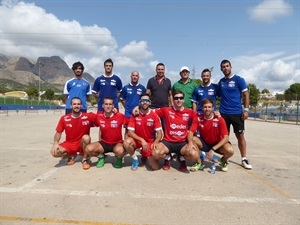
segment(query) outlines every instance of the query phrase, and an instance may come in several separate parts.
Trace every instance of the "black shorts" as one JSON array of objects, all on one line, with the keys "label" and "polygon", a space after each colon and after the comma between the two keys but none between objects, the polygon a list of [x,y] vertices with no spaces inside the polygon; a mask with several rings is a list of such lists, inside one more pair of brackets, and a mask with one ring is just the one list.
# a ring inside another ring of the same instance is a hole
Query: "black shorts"
[{"label": "black shorts", "polygon": [[102,141],[99,141],[99,142],[103,148],[104,149],[104,153],[106,153],[113,152],[113,148],[117,145],[115,144],[109,144]]},{"label": "black shorts", "polygon": [[230,125],[234,126],[233,127],[234,133],[244,133],[245,131],[245,124],[243,119],[242,121],[242,114],[221,114],[225,121],[227,126],[228,132],[230,132]]},{"label": "black shorts", "polygon": [[169,153],[174,153],[178,155],[182,155],[180,153],[180,150],[188,143],[184,142],[171,142],[164,140],[160,141],[169,149]]},{"label": "black shorts", "polygon": [[[201,142],[203,147],[200,150],[204,152],[208,152],[218,143],[212,144],[208,144],[205,142],[204,141],[201,137],[198,137]],[[215,149],[215,152],[219,154],[221,154],[219,150],[220,149]]]}]

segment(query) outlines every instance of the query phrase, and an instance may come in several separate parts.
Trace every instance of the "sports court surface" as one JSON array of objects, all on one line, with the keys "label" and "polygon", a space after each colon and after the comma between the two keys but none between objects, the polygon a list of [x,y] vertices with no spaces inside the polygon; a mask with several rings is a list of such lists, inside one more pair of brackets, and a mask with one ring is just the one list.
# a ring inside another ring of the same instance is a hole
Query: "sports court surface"
[{"label": "sports court surface", "polygon": [[[243,169],[240,165],[240,156],[235,137],[231,134],[230,139],[235,149],[235,154],[231,159],[228,172],[217,171],[214,175],[209,173],[209,166],[202,171],[186,174],[177,171],[178,165],[175,160],[170,171],[150,171],[143,167],[134,172],[130,170],[131,158],[127,155],[123,169],[116,169],[112,166],[116,158],[110,155],[107,159],[105,166],[99,169],[95,167],[96,158],[92,158],[93,164],[90,170],[84,171],[81,166],[80,159],[72,166],[65,166],[65,161],[53,158],[49,153],[52,143],[56,125],[61,114],[42,111],[35,114],[26,114],[22,113],[5,115],[0,116],[1,125],[0,134],[0,170],[1,174],[0,187],[0,225],[55,225],[59,224],[110,225],[117,224],[121,225],[142,224],[160,225],[219,224],[237,225],[256,224],[284,224],[295,225],[300,224],[300,125],[265,122],[250,120],[246,121],[246,136],[248,147],[248,157],[253,167],[251,171]],[[98,128],[92,128],[92,142],[97,140]]]}]

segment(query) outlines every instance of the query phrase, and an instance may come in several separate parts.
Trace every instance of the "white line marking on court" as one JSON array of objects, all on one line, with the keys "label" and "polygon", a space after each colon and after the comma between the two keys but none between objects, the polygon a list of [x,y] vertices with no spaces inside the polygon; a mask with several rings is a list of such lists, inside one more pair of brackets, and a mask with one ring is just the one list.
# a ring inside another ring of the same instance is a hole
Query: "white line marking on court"
[{"label": "white line marking on court", "polygon": [[240,203],[250,203],[257,204],[261,203],[284,204],[300,204],[300,199],[290,199],[290,200],[270,198],[246,198],[230,196],[212,196],[190,195],[163,194],[139,193],[115,192],[106,191],[108,192],[91,191],[75,191],[63,190],[41,189],[28,189],[23,187],[21,188],[10,188],[0,187],[0,193],[25,193],[38,194],[55,195],[74,196],[87,197],[85,196],[98,197],[124,197],[129,196],[135,199],[144,199],[167,200],[177,200],[188,201],[195,202],[193,201],[202,202],[217,202]]},{"label": "white line marking on court", "polygon": [[42,175],[36,178],[32,181],[26,184],[20,188],[21,190],[26,189],[28,189],[40,183],[48,178],[53,175],[56,171],[60,169],[61,168],[53,168],[53,169]]}]

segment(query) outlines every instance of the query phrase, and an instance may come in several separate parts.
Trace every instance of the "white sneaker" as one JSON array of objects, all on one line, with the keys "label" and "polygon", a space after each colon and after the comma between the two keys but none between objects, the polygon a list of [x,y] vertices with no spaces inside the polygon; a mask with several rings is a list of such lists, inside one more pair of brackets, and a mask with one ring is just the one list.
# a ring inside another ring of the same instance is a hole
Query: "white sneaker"
[{"label": "white sneaker", "polygon": [[247,169],[251,170],[252,168],[252,166],[247,159],[243,159],[241,163],[244,168]]}]

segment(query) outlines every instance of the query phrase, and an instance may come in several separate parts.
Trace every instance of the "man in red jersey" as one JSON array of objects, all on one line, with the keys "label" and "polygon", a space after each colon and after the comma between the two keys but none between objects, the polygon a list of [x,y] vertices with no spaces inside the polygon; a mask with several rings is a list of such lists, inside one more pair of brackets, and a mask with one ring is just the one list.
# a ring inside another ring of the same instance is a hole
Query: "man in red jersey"
[{"label": "man in red jersey", "polygon": [[169,170],[171,165],[171,153],[175,153],[178,157],[179,165],[179,170],[182,172],[188,172],[186,165],[185,160],[196,162],[199,157],[199,153],[193,143],[192,136],[187,140],[188,132],[188,127],[190,119],[191,120],[196,123],[196,114],[193,110],[183,107],[184,98],[184,94],[181,90],[177,90],[172,93],[173,99],[173,106],[160,108],[155,110],[158,116],[165,119],[165,127],[164,136],[163,140],[159,143],[152,153],[156,163],[152,163],[152,169],[155,170],[159,168],[159,159],[165,158],[165,161],[163,167],[164,170]]},{"label": "man in red jersey", "polygon": [[[90,129],[95,119],[96,115],[92,113],[84,113],[80,111],[82,106],[82,103],[79,97],[74,97],[71,101],[71,105],[72,111],[70,114],[62,116],[59,121],[56,128],[56,132],[54,136],[54,142],[50,152],[54,157],[59,157],[68,158],[67,165],[72,165],[75,163],[75,159],[78,153],[82,155],[87,145],[91,142],[90,133]],[[64,132],[65,130],[66,140],[60,144],[59,142],[61,138],[63,130]],[[83,168],[84,166],[84,159],[83,161]]]},{"label": "man in red jersey", "polygon": [[[228,171],[228,159],[233,155],[234,151],[232,146],[229,141],[228,132],[226,124],[224,118],[222,117],[215,116],[214,111],[214,105],[213,100],[207,98],[202,101],[201,105],[202,105],[203,114],[199,115],[197,124],[193,124],[190,130],[191,130],[189,136],[193,136],[193,133],[198,129],[200,133],[200,139],[196,136],[192,137],[194,142],[200,150],[206,152],[206,158],[208,161],[212,161],[212,157],[215,152],[222,155],[221,162],[220,161],[221,170],[225,172]],[[199,157],[196,163],[191,169],[191,171],[196,171],[199,169],[203,168],[202,162]]]},{"label": "man in red jersey", "polygon": [[[114,103],[112,98],[104,97],[102,108],[103,107],[104,111],[97,114],[97,117],[95,123],[96,126],[99,126],[99,132],[100,140],[92,143],[86,146],[85,151],[85,157],[92,156],[96,156],[99,158],[96,167],[99,168],[103,167],[105,163],[105,153],[112,152],[116,155],[117,158],[115,164],[115,168],[122,168],[122,161],[124,154],[125,156],[125,151],[123,147],[123,141],[122,128],[126,121],[126,117],[122,113],[118,112],[114,113],[113,108],[114,110]],[[89,163],[86,164],[90,165]]]},{"label": "man in red jersey", "polygon": [[[135,149],[142,148],[142,156],[141,158],[142,164],[146,164],[147,158],[149,158],[150,168],[152,160],[148,157],[152,157],[152,152],[153,148],[156,148],[158,144],[162,137],[162,129],[160,119],[156,113],[150,110],[149,106],[151,105],[151,102],[149,94],[142,94],[139,103],[139,114],[136,116],[131,116],[129,123],[127,127],[128,131],[128,138],[125,139],[124,143],[124,147],[131,156],[133,160],[131,168],[134,171],[138,169],[138,159],[135,153]],[[155,141],[153,136],[154,130],[156,132]]]}]

